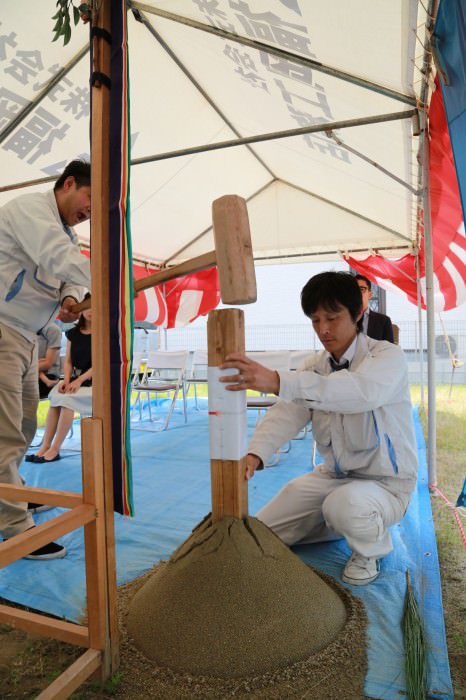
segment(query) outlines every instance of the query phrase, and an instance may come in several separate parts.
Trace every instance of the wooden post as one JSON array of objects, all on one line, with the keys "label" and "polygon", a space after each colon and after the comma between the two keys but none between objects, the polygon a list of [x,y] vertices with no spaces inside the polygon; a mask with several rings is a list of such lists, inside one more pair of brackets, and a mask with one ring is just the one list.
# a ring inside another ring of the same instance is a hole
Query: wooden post
[{"label": "wooden post", "polygon": [[87,602],[87,611],[89,635],[89,646],[94,649],[104,650],[108,642],[107,627],[107,588],[108,590],[106,563],[105,514],[103,455],[102,421],[95,418],[86,418],[81,421],[83,499],[85,503],[95,504],[96,512],[96,518],[84,528]]},{"label": "wooden post", "polygon": [[[102,673],[104,679],[109,677],[119,667],[119,637],[117,607],[112,458],[111,433],[111,386],[109,360],[110,355],[109,286],[109,140],[110,114],[110,92],[107,85],[92,86],[92,129],[91,190],[92,211],[91,216],[91,265],[93,324],[92,339],[93,394],[93,417],[101,420],[103,452],[102,458],[96,468],[103,468],[106,549],[106,597],[104,614],[106,627]],[[103,38],[93,37],[94,58],[92,70],[110,76],[111,47]],[[96,27],[111,33],[111,0],[100,0]],[[83,455],[92,451],[92,447],[83,442]],[[84,442],[89,434],[85,431],[83,437]],[[84,493],[88,487],[84,484]]]},{"label": "wooden post", "polygon": [[[212,502],[212,520],[215,522],[225,517],[244,518],[248,513],[248,489],[245,477],[247,437],[246,430],[246,407],[245,392],[228,392],[218,381],[218,376],[212,376],[212,381],[209,381],[209,419],[211,435],[211,480]],[[215,369],[223,362],[226,355],[233,352],[245,352],[244,313],[239,309],[222,309],[209,312],[207,329],[208,341],[208,355],[209,375],[216,375]],[[217,393],[217,382],[220,386],[220,390],[228,403],[232,400],[236,405],[231,413],[222,410],[215,410],[216,405],[211,403],[211,397]],[[213,440],[213,429],[218,433],[223,431],[223,436],[219,440],[224,443],[220,449],[217,440]],[[244,404],[244,413],[240,404]],[[217,443],[213,449],[213,442]]]}]

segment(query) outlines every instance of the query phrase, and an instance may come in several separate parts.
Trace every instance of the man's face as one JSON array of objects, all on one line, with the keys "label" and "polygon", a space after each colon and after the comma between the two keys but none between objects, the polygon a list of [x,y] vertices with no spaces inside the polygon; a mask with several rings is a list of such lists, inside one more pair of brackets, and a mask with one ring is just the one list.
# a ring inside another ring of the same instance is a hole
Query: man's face
[{"label": "man's face", "polygon": [[338,361],[351,344],[356,336],[357,332],[356,323],[362,315],[362,309],[357,319],[354,322],[348,310],[345,306],[341,306],[337,311],[332,311],[319,306],[310,316],[313,327],[325,349],[333,355]]},{"label": "man's face", "polygon": [[363,280],[357,280],[357,282],[361,292],[362,297],[363,311],[364,312],[366,311],[369,305],[369,301],[373,295],[372,291],[368,288],[367,283]]},{"label": "man's face", "polygon": [[84,186],[78,187],[73,176],[69,176],[65,181],[57,202],[60,214],[63,221],[70,226],[74,226],[90,218],[91,208],[91,190],[90,186]]}]

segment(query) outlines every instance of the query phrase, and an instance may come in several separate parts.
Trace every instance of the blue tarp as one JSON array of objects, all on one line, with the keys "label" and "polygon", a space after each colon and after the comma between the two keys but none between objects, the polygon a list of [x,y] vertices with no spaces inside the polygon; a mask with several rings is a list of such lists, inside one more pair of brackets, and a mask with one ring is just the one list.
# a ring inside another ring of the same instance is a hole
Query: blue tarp
[{"label": "blue tarp", "polygon": [[[368,587],[351,589],[364,603],[369,617],[368,672],[364,691],[368,697],[386,700],[398,700],[404,692],[404,655],[401,622],[406,586],[405,573],[409,570],[425,628],[429,652],[429,698],[453,699],[446,645],[438,559],[428,490],[424,440],[418,417],[415,412],[420,465],[418,486],[404,521],[391,529],[395,550],[382,561],[380,577]],[[179,412],[174,413],[168,430],[160,433],[133,430],[132,435],[135,517],[130,520],[115,514],[117,581],[119,585],[131,581],[171,554],[210,509],[210,478],[208,424],[206,410],[194,411],[191,406],[186,426]],[[19,561],[0,571],[0,596],[17,603],[75,621],[82,619],[86,604],[83,541],[82,529],[60,539],[68,550],[68,556],[61,560],[46,562]],[[250,513],[254,513],[276,493],[283,484],[311,468],[311,445],[309,434],[303,441],[293,441],[291,451],[281,456],[278,466],[257,473],[249,485]],[[61,460],[48,465],[23,464],[21,471],[28,485],[75,491],[81,490],[81,464],[79,448],[79,429],[76,425],[73,438],[65,442]],[[349,553],[346,543],[340,542],[295,547],[295,552],[307,563],[341,581],[340,574]],[[61,512],[56,510],[34,516],[40,523]],[[250,425],[251,433],[254,426],[252,417]]]}]

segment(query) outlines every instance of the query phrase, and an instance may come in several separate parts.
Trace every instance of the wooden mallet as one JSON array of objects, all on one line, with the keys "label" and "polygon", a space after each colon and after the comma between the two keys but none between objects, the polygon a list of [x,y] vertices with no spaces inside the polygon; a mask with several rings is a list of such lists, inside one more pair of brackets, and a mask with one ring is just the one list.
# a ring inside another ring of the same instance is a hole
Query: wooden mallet
[{"label": "wooden mallet", "polygon": [[[165,270],[160,271],[135,281],[134,288],[136,296],[139,291],[153,287],[173,279],[217,266],[218,270],[221,299],[224,304],[245,304],[255,302],[257,297],[253,255],[246,201],[237,195],[225,195],[212,202],[212,215],[215,250],[191,259]],[[77,313],[92,306],[90,298],[72,307],[72,312]]]}]

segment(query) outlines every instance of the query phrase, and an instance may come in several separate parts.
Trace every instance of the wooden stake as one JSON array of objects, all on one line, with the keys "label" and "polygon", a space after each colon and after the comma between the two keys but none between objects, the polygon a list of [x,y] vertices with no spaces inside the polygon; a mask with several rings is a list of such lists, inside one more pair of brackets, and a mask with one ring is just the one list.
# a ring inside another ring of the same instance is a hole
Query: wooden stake
[{"label": "wooden stake", "polygon": [[108,586],[106,564],[105,510],[103,457],[103,444],[102,421],[95,418],[86,418],[81,421],[82,449],[82,466],[83,498],[85,502],[95,504],[96,518],[84,527],[87,602],[87,613],[89,633],[89,644],[91,648],[103,650],[108,642],[107,616],[106,610]]},{"label": "wooden stake", "polygon": [[[215,522],[225,517],[233,517],[242,518],[248,515],[248,489],[245,477],[246,461],[246,455],[242,455],[237,459],[211,459],[212,522]],[[219,366],[223,362],[226,355],[233,352],[244,352],[245,348],[244,329],[244,312],[239,309],[222,309],[209,312],[207,329],[208,341],[208,362],[209,368]]]}]

